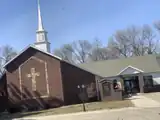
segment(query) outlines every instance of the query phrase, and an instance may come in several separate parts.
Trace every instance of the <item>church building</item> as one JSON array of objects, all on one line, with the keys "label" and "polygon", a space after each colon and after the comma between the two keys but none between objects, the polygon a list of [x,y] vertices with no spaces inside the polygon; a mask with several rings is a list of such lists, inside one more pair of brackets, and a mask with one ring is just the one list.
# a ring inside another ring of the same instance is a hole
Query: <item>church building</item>
[{"label": "church building", "polygon": [[29,109],[34,108],[40,109],[38,108],[57,107],[63,105],[77,104],[82,102],[79,95],[81,91],[80,90],[79,86],[84,86],[84,91],[91,91],[86,93],[88,97],[86,100],[93,100],[91,101],[97,100],[97,93],[95,87],[96,82],[94,74],[90,72],[72,64],[62,60],[62,59],[50,53],[51,52],[50,48],[50,44],[47,37],[47,31],[45,31],[42,20],[39,1],[38,2],[38,28],[36,34],[36,41],[34,45],[30,45],[23,50],[16,56],[11,60],[4,65],[5,71],[1,79],[1,86],[3,86],[4,94],[2,95],[4,100],[0,99],[1,103],[4,107],[0,109],[7,108],[13,108],[24,107]]},{"label": "church building", "polygon": [[36,109],[38,110],[41,109],[57,107],[64,105],[80,104],[82,101],[89,102],[104,100],[122,100],[130,94],[134,94],[148,92],[160,92],[160,55],[150,55],[116,59],[114,60],[107,60],[88,63],[77,65],[65,61],[58,57],[51,54],[50,42],[48,40],[47,36],[47,32],[44,28],[41,15],[40,6],[38,1],[38,28],[36,34],[36,41],[33,45],[29,45],[16,56],[4,65],[5,72],[3,74],[0,79],[0,113],[6,109],[10,110],[18,108],[23,108],[31,110]]}]

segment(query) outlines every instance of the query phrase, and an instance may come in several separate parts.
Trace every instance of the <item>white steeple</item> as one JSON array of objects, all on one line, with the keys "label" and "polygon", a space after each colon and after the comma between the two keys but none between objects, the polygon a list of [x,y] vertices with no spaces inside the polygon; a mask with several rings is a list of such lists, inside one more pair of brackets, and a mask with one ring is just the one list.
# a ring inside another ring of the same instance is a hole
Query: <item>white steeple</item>
[{"label": "white steeple", "polygon": [[40,4],[39,0],[37,1],[38,3],[38,28],[36,34],[36,40],[35,45],[37,48],[42,50],[46,52],[50,52],[50,43],[48,41],[47,35],[47,31],[44,30],[42,19],[41,14]]},{"label": "white steeple", "polygon": [[43,27],[42,19],[41,14],[40,8],[40,4],[39,0],[37,1],[38,3],[38,30],[40,31],[44,30]]}]

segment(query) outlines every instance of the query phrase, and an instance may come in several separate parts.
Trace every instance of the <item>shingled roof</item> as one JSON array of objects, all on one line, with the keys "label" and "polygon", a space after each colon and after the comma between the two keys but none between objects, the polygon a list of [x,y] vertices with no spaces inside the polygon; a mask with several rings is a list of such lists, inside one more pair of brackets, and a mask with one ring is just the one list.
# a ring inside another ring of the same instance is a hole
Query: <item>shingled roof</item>
[{"label": "shingled roof", "polygon": [[154,55],[147,55],[145,56],[140,56],[136,57],[124,58],[112,60],[108,60],[93,62],[81,64],[79,65],[80,67],[85,69],[85,68],[90,71],[97,74],[98,75],[104,77],[109,77],[118,75],[118,74],[126,68],[131,66],[132,67],[140,70],[144,72],[145,73],[156,72],[160,72],[160,56]]}]

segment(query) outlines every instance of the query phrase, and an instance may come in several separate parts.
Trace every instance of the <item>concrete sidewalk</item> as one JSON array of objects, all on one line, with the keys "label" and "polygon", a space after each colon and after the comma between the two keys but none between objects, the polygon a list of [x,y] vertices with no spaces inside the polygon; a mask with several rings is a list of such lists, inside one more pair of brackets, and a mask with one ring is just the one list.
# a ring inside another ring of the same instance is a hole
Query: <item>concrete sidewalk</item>
[{"label": "concrete sidewalk", "polygon": [[152,99],[158,102],[160,102],[160,92],[157,92],[153,93],[145,93],[142,95],[148,98]]},{"label": "concrete sidewalk", "polygon": [[160,107],[160,100],[159,102],[152,99],[144,96],[142,95],[138,95],[136,96],[132,96],[130,99],[135,106],[136,107],[144,108],[151,107]]}]

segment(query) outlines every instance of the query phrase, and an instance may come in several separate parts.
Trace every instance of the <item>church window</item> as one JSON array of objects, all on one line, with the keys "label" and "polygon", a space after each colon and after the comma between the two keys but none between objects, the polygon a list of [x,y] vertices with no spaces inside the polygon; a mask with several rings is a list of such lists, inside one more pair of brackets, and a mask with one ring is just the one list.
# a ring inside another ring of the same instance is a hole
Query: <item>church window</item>
[{"label": "church window", "polygon": [[145,76],[143,77],[144,81],[144,86],[148,87],[152,87],[153,85],[153,78],[150,74],[150,76]]}]

